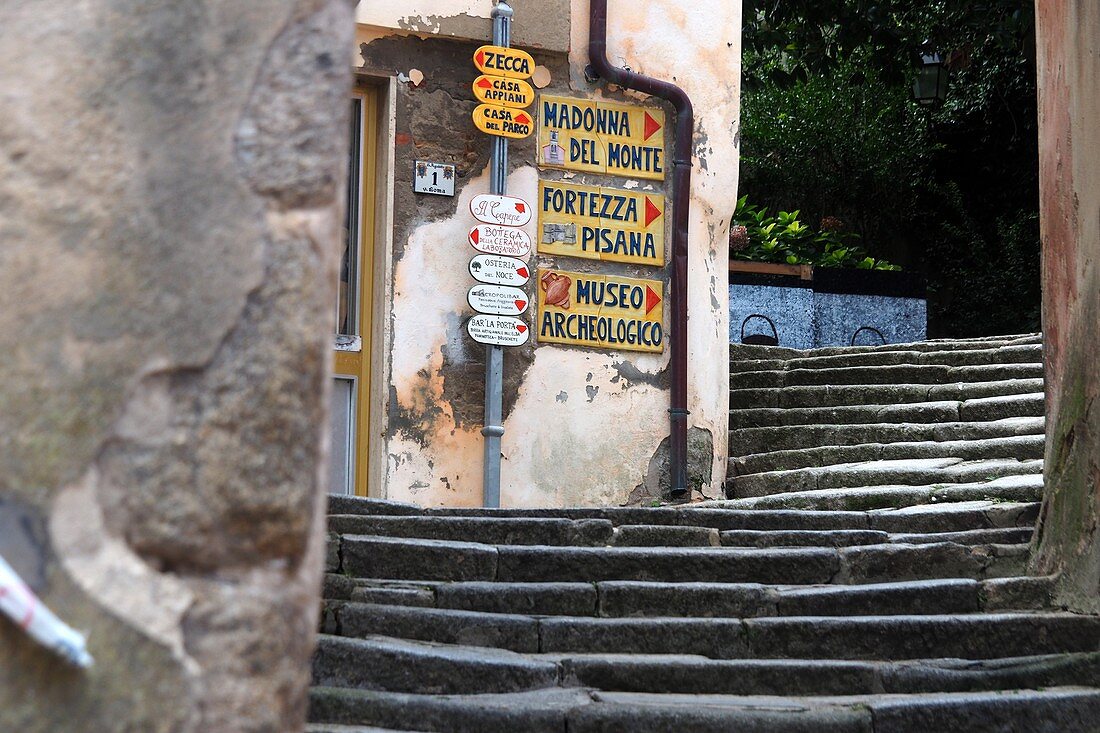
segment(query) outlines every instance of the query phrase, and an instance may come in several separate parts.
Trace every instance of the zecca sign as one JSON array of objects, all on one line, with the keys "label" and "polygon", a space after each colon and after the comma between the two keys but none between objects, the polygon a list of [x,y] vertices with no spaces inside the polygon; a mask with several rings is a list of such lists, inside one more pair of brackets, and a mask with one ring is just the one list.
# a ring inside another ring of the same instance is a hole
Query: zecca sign
[{"label": "zecca sign", "polygon": [[664,266],[665,201],[663,196],[628,190],[576,185],[543,180],[539,182],[538,251],[542,254],[563,255],[617,262]]},{"label": "zecca sign", "polygon": [[478,69],[483,73],[488,75],[524,79],[530,78],[534,70],[535,65],[532,57],[525,52],[517,49],[490,45],[480,46],[474,53],[473,60]]},{"label": "zecca sign", "polygon": [[664,180],[666,169],[664,125],[664,112],[659,109],[542,95],[538,105],[538,162],[539,166],[656,180]]},{"label": "zecca sign", "polygon": [[663,281],[645,280],[606,275],[544,269],[538,269],[538,295],[537,340],[541,343],[552,343],[608,349],[660,353],[664,350],[663,311]]}]

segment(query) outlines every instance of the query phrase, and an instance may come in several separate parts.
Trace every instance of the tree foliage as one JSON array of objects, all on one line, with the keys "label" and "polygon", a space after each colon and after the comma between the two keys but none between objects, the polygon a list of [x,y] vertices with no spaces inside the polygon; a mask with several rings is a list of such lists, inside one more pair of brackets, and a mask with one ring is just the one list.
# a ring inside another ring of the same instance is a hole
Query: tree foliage
[{"label": "tree foliage", "polygon": [[[1037,138],[1032,0],[752,0],[745,0],[744,94],[742,108],[742,192],[758,205],[776,210],[802,210],[802,218],[812,223],[825,216],[841,219],[875,258],[886,257],[926,273],[930,294],[930,334],[965,336],[1038,328]],[[911,88],[920,54],[925,48],[941,53],[951,70],[947,103],[936,109],[922,108],[911,100]]]}]

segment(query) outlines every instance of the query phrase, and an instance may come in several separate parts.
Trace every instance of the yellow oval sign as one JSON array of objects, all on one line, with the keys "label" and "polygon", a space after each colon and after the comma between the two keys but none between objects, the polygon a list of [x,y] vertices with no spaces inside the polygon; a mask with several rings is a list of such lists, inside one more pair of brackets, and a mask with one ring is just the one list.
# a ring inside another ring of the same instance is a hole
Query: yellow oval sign
[{"label": "yellow oval sign", "polygon": [[493,135],[519,139],[528,137],[533,132],[533,118],[529,112],[497,105],[481,104],[476,107],[472,116],[475,125],[483,132]]},{"label": "yellow oval sign", "polygon": [[481,72],[488,75],[524,79],[530,78],[533,73],[535,66],[533,58],[525,52],[517,49],[488,45],[477,48],[473,56],[474,63]]},{"label": "yellow oval sign", "polygon": [[535,93],[533,87],[528,83],[519,79],[486,75],[476,77],[472,85],[473,94],[479,102],[517,108],[524,108],[529,106],[534,100]]}]

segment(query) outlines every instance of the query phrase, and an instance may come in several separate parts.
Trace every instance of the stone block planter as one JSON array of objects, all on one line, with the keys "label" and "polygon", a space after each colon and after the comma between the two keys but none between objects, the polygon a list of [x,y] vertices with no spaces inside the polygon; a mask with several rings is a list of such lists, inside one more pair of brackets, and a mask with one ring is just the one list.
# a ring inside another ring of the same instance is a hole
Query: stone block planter
[{"label": "stone block planter", "polygon": [[909,272],[821,268],[793,265],[731,261],[729,286],[730,342],[780,346],[802,349],[831,346],[877,345],[918,341],[926,338],[927,306],[924,281],[919,276]]}]

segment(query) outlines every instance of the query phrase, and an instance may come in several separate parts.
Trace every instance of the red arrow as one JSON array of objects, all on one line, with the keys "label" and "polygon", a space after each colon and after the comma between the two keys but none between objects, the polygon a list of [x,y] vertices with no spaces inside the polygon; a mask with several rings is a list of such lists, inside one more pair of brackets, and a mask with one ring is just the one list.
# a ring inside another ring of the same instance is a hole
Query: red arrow
[{"label": "red arrow", "polygon": [[516,121],[522,124],[530,124],[531,122],[530,118],[526,115],[522,113],[516,116]]},{"label": "red arrow", "polygon": [[522,311],[527,304],[527,300],[515,299],[514,303],[518,311]]},{"label": "red arrow", "polygon": [[654,220],[662,215],[662,210],[657,206],[646,196],[645,203],[645,226],[648,227]]},{"label": "red arrow", "polygon": [[525,325],[519,324],[515,326],[517,327],[516,328],[519,333],[523,333],[527,330],[527,326]]},{"label": "red arrow", "polygon": [[475,227],[470,233],[470,239],[473,244],[479,243],[479,234],[480,230]]},{"label": "red arrow", "polygon": [[522,277],[528,277],[528,270],[524,267],[519,267],[516,272]]},{"label": "red arrow", "polygon": [[476,63],[480,66],[484,66],[485,57],[483,51],[479,51],[475,56]]},{"label": "red arrow", "polygon": [[647,112],[644,112],[644,140],[648,140],[651,136],[661,129],[662,125]]},{"label": "red arrow", "polygon": [[477,86],[480,88],[488,89],[492,87],[492,85],[490,81],[486,79],[482,79],[478,81]]},{"label": "red arrow", "polygon": [[661,298],[650,286],[646,285],[646,316],[661,302]]},{"label": "red arrow", "polygon": [[520,213],[525,213],[525,205],[522,201],[514,205],[515,210]]}]

